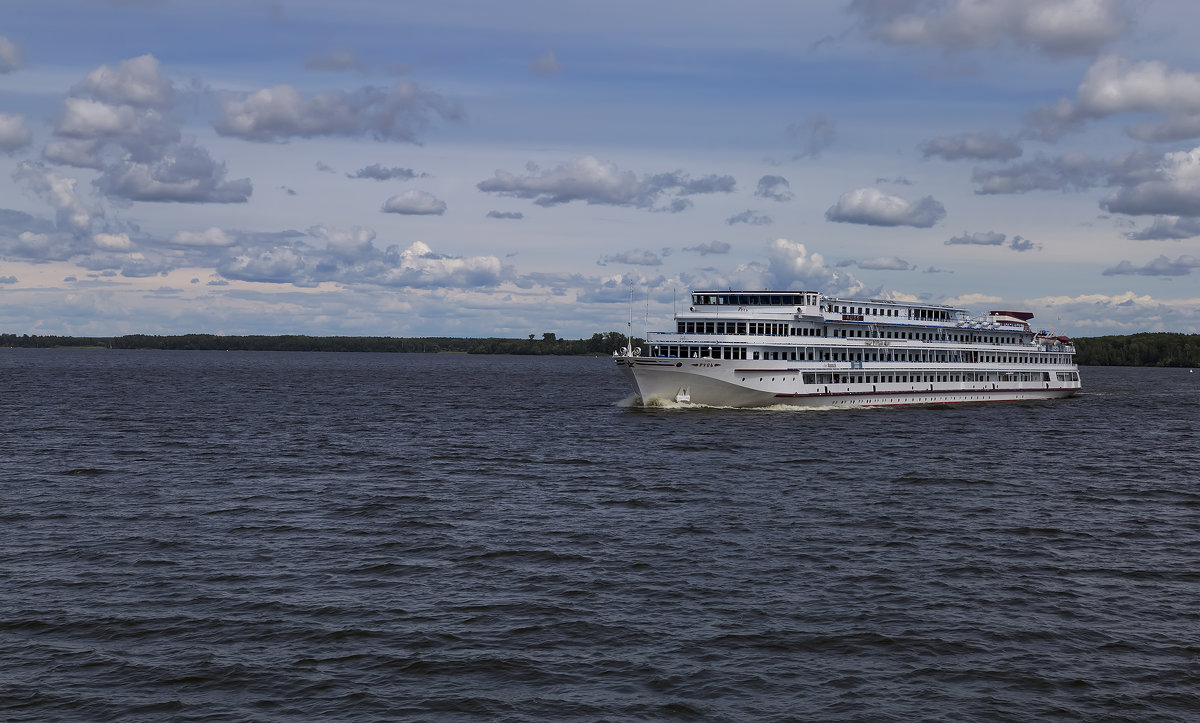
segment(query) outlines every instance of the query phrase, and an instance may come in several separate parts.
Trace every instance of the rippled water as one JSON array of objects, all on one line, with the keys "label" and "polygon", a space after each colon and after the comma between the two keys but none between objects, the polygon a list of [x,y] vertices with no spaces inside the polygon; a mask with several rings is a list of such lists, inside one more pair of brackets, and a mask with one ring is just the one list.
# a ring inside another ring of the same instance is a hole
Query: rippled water
[{"label": "rippled water", "polygon": [[0,711],[6,720],[781,720],[1193,719],[1200,706],[1200,377],[1185,370],[1086,368],[1084,395],[1059,402],[855,410],[631,409],[619,403],[630,394],[609,359],[421,355],[3,350],[0,362]]}]

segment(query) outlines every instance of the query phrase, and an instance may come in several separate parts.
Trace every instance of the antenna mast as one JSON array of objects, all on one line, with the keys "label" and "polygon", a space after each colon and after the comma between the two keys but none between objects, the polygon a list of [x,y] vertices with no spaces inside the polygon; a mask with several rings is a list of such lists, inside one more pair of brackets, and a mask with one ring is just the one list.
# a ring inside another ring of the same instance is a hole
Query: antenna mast
[{"label": "antenna mast", "polygon": [[626,347],[628,351],[628,356],[633,356],[633,344],[632,329],[634,289],[633,283],[631,280],[630,285],[629,322],[628,320],[627,343]]}]

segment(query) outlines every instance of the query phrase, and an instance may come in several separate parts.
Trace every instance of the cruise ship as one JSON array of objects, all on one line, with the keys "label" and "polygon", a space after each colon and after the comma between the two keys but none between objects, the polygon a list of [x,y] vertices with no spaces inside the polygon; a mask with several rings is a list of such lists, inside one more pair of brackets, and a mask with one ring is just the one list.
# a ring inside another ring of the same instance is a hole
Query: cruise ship
[{"label": "cruise ship", "polygon": [[644,348],[623,348],[613,354],[617,365],[628,378],[642,405],[683,403],[721,407],[808,406],[816,407],[918,405],[1069,398],[1082,388],[1073,348],[1068,337],[1030,328],[1031,312],[998,310],[974,317],[967,310],[947,305],[835,297],[812,291],[693,291],[688,309],[674,313],[675,330],[647,332]]}]

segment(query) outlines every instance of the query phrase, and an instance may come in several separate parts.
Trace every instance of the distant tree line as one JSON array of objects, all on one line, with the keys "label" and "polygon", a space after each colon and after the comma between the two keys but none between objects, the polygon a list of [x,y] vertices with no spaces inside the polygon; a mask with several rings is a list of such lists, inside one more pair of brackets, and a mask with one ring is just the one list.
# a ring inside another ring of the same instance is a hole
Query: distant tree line
[{"label": "distant tree line", "polygon": [[[459,353],[537,355],[607,355],[625,345],[626,336],[612,331],[594,334],[590,339],[572,340],[560,339],[553,333],[546,333],[538,340],[531,334],[528,339],[431,337],[414,338],[283,335],[228,336],[207,334],[193,334],[160,336],[137,334],[114,337],[79,337],[0,334],[0,347],[45,348],[87,348],[185,350],[376,352],[423,353]],[[635,345],[642,342],[635,338]]]},{"label": "distant tree line", "polygon": [[1127,335],[1094,337],[1073,339],[1077,351],[1076,360],[1079,365],[1119,366],[1200,367],[1200,334],[1187,334],[1159,332]]},{"label": "distant tree line", "polygon": [[[528,339],[431,337],[415,338],[283,335],[226,336],[207,334],[161,336],[138,334],[115,337],[82,337],[0,334],[0,346],[38,348],[91,347],[121,349],[364,352],[512,354],[517,355],[607,355],[626,345],[626,336],[618,332],[594,333],[590,339],[565,340],[548,331],[538,340],[531,334]],[[1130,335],[1074,338],[1077,351],[1076,361],[1081,365],[1126,366],[1200,367],[1200,334],[1158,333],[1140,333]],[[642,339],[634,338],[634,346],[643,344]]]}]

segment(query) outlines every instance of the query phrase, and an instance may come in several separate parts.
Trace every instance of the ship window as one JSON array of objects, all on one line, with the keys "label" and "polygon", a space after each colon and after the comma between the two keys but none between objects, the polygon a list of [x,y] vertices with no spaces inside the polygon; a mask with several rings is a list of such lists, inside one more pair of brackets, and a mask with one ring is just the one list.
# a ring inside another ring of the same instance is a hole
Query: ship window
[{"label": "ship window", "polygon": [[754,352],[753,353],[753,359],[757,361],[760,357],[760,353],[756,351]]}]

